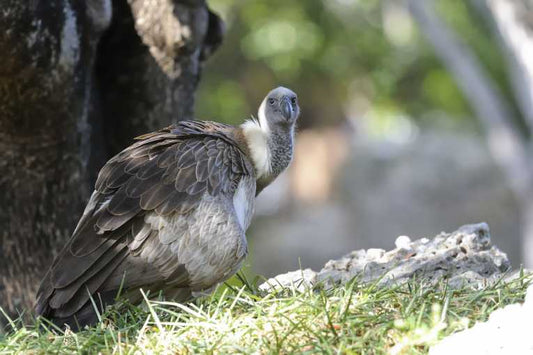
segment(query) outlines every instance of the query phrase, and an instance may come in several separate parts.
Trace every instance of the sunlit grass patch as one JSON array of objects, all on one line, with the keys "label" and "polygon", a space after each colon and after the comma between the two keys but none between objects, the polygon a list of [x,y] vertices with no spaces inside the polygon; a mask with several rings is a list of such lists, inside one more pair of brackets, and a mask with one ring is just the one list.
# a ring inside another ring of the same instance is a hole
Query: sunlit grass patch
[{"label": "sunlit grass patch", "polygon": [[526,289],[531,281],[531,276],[524,275],[508,283],[502,282],[478,291],[469,289],[449,290],[444,281],[437,287],[426,285],[418,280],[412,280],[407,284],[390,288],[379,288],[375,284],[363,285],[355,281],[333,289],[318,289],[301,292],[291,289],[264,295],[259,292],[256,283],[243,278],[233,280],[230,285],[221,287],[211,296],[202,298],[193,303],[181,304],[165,301],[147,301],[139,306],[123,304],[109,309],[98,326],[76,333],[60,330],[39,319],[32,325],[23,325],[21,320],[12,320],[7,330],[7,335],[0,336],[0,353],[94,352],[123,354],[134,353],[326,353],[426,353],[430,345],[447,335],[487,318],[492,311],[509,304],[523,301]]}]

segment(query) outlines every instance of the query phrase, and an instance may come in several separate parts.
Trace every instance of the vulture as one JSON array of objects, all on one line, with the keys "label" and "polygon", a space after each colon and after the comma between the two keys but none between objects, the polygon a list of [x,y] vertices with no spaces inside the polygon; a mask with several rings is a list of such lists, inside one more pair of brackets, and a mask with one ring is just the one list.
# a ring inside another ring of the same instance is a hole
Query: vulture
[{"label": "vulture", "polygon": [[99,172],[94,191],[73,234],[52,264],[41,283],[37,294],[36,313],[61,327],[66,325],[75,330],[97,323],[98,313],[121,297],[135,304],[142,301],[141,289],[152,295],[159,295],[181,302],[187,301],[199,293],[204,294],[236,273],[247,254],[247,244],[245,233],[250,224],[254,209],[255,197],[290,164],[293,154],[295,126],[300,111],[295,92],[283,87],[279,87],[269,92],[259,107],[257,119],[253,117],[237,127],[210,121],[182,121],[163,129],[137,137],[136,142],[109,160]]}]

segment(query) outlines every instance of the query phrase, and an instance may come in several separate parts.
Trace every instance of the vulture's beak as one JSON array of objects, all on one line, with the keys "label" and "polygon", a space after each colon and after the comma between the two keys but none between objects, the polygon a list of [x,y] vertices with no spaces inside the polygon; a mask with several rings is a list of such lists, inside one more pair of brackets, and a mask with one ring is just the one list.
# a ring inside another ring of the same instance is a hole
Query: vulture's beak
[{"label": "vulture's beak", "polygon": [[281,108],[282,116],[288,120],[291,119],[293,111],[292,105],[290,99],[287,97],[283,97],[280,103]]}]

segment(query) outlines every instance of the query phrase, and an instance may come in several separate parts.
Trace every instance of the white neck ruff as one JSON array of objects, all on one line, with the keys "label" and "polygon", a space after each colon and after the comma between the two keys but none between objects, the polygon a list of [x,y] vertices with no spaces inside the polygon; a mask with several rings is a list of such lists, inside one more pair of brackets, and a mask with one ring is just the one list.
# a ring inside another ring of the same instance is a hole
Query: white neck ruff
[{"label": "white neck ruff", "polygon": [[249,148],[254,165],[256,169],[258,179],[264,176],[268,176],[271,172],[271,152],[268,143],[270,134],[270,130],[268,124],[265,114],[266,98],[259,107],[258,114],[259,120],[251,119],[244,122],[241,127]]}]

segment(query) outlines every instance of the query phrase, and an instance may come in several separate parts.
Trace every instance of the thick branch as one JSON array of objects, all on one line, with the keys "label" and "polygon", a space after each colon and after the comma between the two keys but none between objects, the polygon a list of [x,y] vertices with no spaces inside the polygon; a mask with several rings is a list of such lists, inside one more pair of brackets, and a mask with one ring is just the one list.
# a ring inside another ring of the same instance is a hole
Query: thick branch
[{"label": "thick branch", "polygon": [[512,82],[518,104],[532,135],[533,133],[533,22],[533,9],[528,10],[525,1],[515,0],[491,0],[484,2],[490,11],[498,29],[502,41],[506,50]]},{"label": "thick branch", "polygon": [[216,48],[222,42],[223,22],[207,8],[205,1],[195,0],[113,0],[113,20],[110,28],[100,43],[96,68],[96,79],[101,102],[101,115],[98,111],[93,121],[101,121],[105,144],[93,144],[97,146],[105,146],[109,154],[114,154],[128,145],[135,136],[181,120],[194,118],[194,101],[197,84],[201,75],[202,63]]},{"label": "thick branch", "polygon": [[437,15],[433,0],[408,0],[411,12],[426,36],[434,47],[436,53],[454,77],[464,94],[468,99],[485,130],[489,147],[498,164],[502,167],[515,194],[520,198],[530,192],[532,180],[532,171],[529,167],[526,144],[512,123],[510,112],[499,91],[487,74],[473,53]]}]

